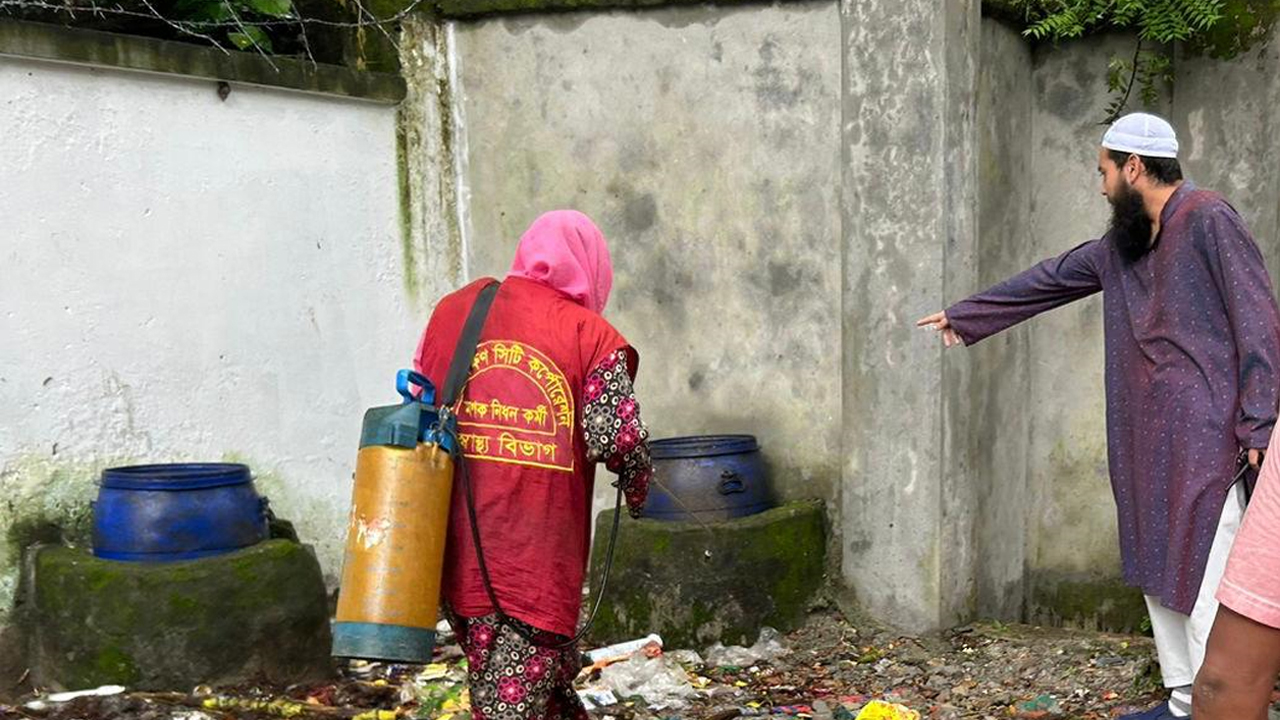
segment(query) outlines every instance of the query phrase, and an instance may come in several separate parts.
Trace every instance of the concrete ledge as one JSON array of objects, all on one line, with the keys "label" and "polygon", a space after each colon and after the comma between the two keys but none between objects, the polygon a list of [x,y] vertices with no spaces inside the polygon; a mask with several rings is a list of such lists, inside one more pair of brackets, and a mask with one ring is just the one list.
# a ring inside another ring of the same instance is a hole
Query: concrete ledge
[{"label": "concrete ledge", "polygon": [[[820,501],[793,503],[742,519],[709,524],[710,531],[696,523],[624,519],[620,528],[614,566],[592,637],[602,643],[641,637],[652,632],[660,634],[670,648],[702,648],[714,642],[753,644],[762,624],[786,631],[802,621],[812,597],[824,582],[825,518]],[[598,516],[591,570],[593,597],[598,588],[613,515],[611,510]]]},{"label": "concrete ledge", "polygon": [[[621,9],[689,5],[727,5],[772,4],[766,0],[673,0],[436,0],[436,6],[443,17],[466,18],[494,14],[547,12],[592,9]],[[810,2],[813,0],[778,0],[782,2]]]},{"label": "concrete ledge", "polygon": [[[565,11],[585,9],[619,9],[687,5],[723,5],[772,4],[772,0],[436,0],[435,7],[444,17],[463,18],[495,14],[528,12]],[[983,13],[1023,26],[1025,11],[1017,8],[1011,0],[982,0]],[[777,0],[781,2],[810,2],[813,0]]]},{"label": "concrete ledge", "polygon": [[273,57],[277,70],[256,53],[233,51],[225,53],[215,48],[128,35],[70,28],[49,24],[0,19],[0,55],[89,66],[106,67],[157,74],[167,74],[336,96],[393,104],[400,102],[406,95],[405,81],[399,75],[361,72],[338,66],[320,64],[313,67],[310,63],[290,58]]}]

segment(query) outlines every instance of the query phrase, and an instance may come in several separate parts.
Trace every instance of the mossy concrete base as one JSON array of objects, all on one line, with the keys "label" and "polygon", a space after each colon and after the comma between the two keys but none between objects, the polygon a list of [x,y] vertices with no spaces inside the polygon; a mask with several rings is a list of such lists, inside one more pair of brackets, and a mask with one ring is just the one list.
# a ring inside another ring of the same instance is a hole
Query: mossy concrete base
[{"label": "mossy concrete base", "polygon": [[317,560],[307,546],[284,540],[272,540],[238,552],[201,560],[173,563],[127,563],[97,559],[85,551],[61,547],[41,547],[28,565],[33,631],[31,646],[36,682],[75,689],[118,683],[135,689],[186,690],[200,683],[220,684],[258,677],[280,683],[325,676],[331,672],[329,619],[325,589]]},{"label": "mossy concrete base", "polygon": [[[784,631],[800,624],[812,597],[824,582],[825,522],[821,502],[798,502],[738,520],[708,524],[624,519],[620,529],[613,569],[592,634],[593,641],[606,643],[660,633],[668,647],[701,648],[718,641],[728,644],[754,642],[761,626],[769,625]],[[591,566],[592,603],[603,567],[613,512],[599,515]]]},{"label": "mossy concrete base", "polygon": [[1027,621],[1034,624],[1127,633],[1138,632],[1147,616],[1147,609],[1141,591],[1125,584],[1120,579],[1038,572],[1033,574],[1027,606]]}]

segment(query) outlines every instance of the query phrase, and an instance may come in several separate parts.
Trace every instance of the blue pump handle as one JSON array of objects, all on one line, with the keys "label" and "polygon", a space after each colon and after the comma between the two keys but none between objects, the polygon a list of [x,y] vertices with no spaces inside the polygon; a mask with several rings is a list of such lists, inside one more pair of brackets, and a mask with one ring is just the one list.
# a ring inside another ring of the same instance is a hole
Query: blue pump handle
[{"label": "blue pump handle", "polygon": [[[404,399],[405,404],[420,401],[428,405],[435,405],[436,389],[429,379],[417,372],[403,368],[397,373],[396,387],[398,392]],[[410,385],[415,385],[423,389],[420,396],[415,398]]]}]

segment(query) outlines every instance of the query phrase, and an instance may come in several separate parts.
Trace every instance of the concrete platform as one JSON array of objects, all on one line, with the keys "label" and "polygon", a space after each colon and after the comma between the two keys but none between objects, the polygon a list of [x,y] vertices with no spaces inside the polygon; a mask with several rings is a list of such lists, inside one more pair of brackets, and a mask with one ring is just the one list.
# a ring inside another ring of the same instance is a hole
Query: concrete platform
[{"label": "concrete platform", "polygon": [[[800,624],[810,601],[822,584],[825,567],[825,518],[820,501],[794,503],[740,519],[709,524],[710,531],[696,523],[622,519],[613,570],[591,638],[602,644],[659,633],[669,647],[702,648],[715,642],[751,645],[763,624],[785,631]],[[613,514],[610,510],[597,517],[596,543],[591,560],[592,604],[603,566]]]},{"label": "concrete platform", "polygon": [[255,678],[282,683],[331,674],[329,617],[325,589],[318,562],[308,547],[278,538],[235,553],[200,560],[172,563],[132,563],[101,560],[82,550],[56,546],[36,548],[28,563],[30,650],[36,683],[75,689],[118,683],[133,689],[185,690],[202,683],[226,683]]}]

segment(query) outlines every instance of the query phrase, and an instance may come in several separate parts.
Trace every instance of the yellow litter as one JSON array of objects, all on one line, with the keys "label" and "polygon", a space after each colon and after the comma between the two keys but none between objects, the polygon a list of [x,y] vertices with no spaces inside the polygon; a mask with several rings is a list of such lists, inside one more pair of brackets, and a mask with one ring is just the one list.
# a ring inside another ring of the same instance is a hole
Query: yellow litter
[{"label": "yellow litter", "polygon": [[419,680],[427,681],[441,679],[447,676],[449,670],[449,666],[442,663],[434,663],[426,666],[418,676]]},{"label": "yellow litter", "polygon": [[920,714],[902,705],[884,702],[876,700],[866,704],[855,720],[920,720]]}]

